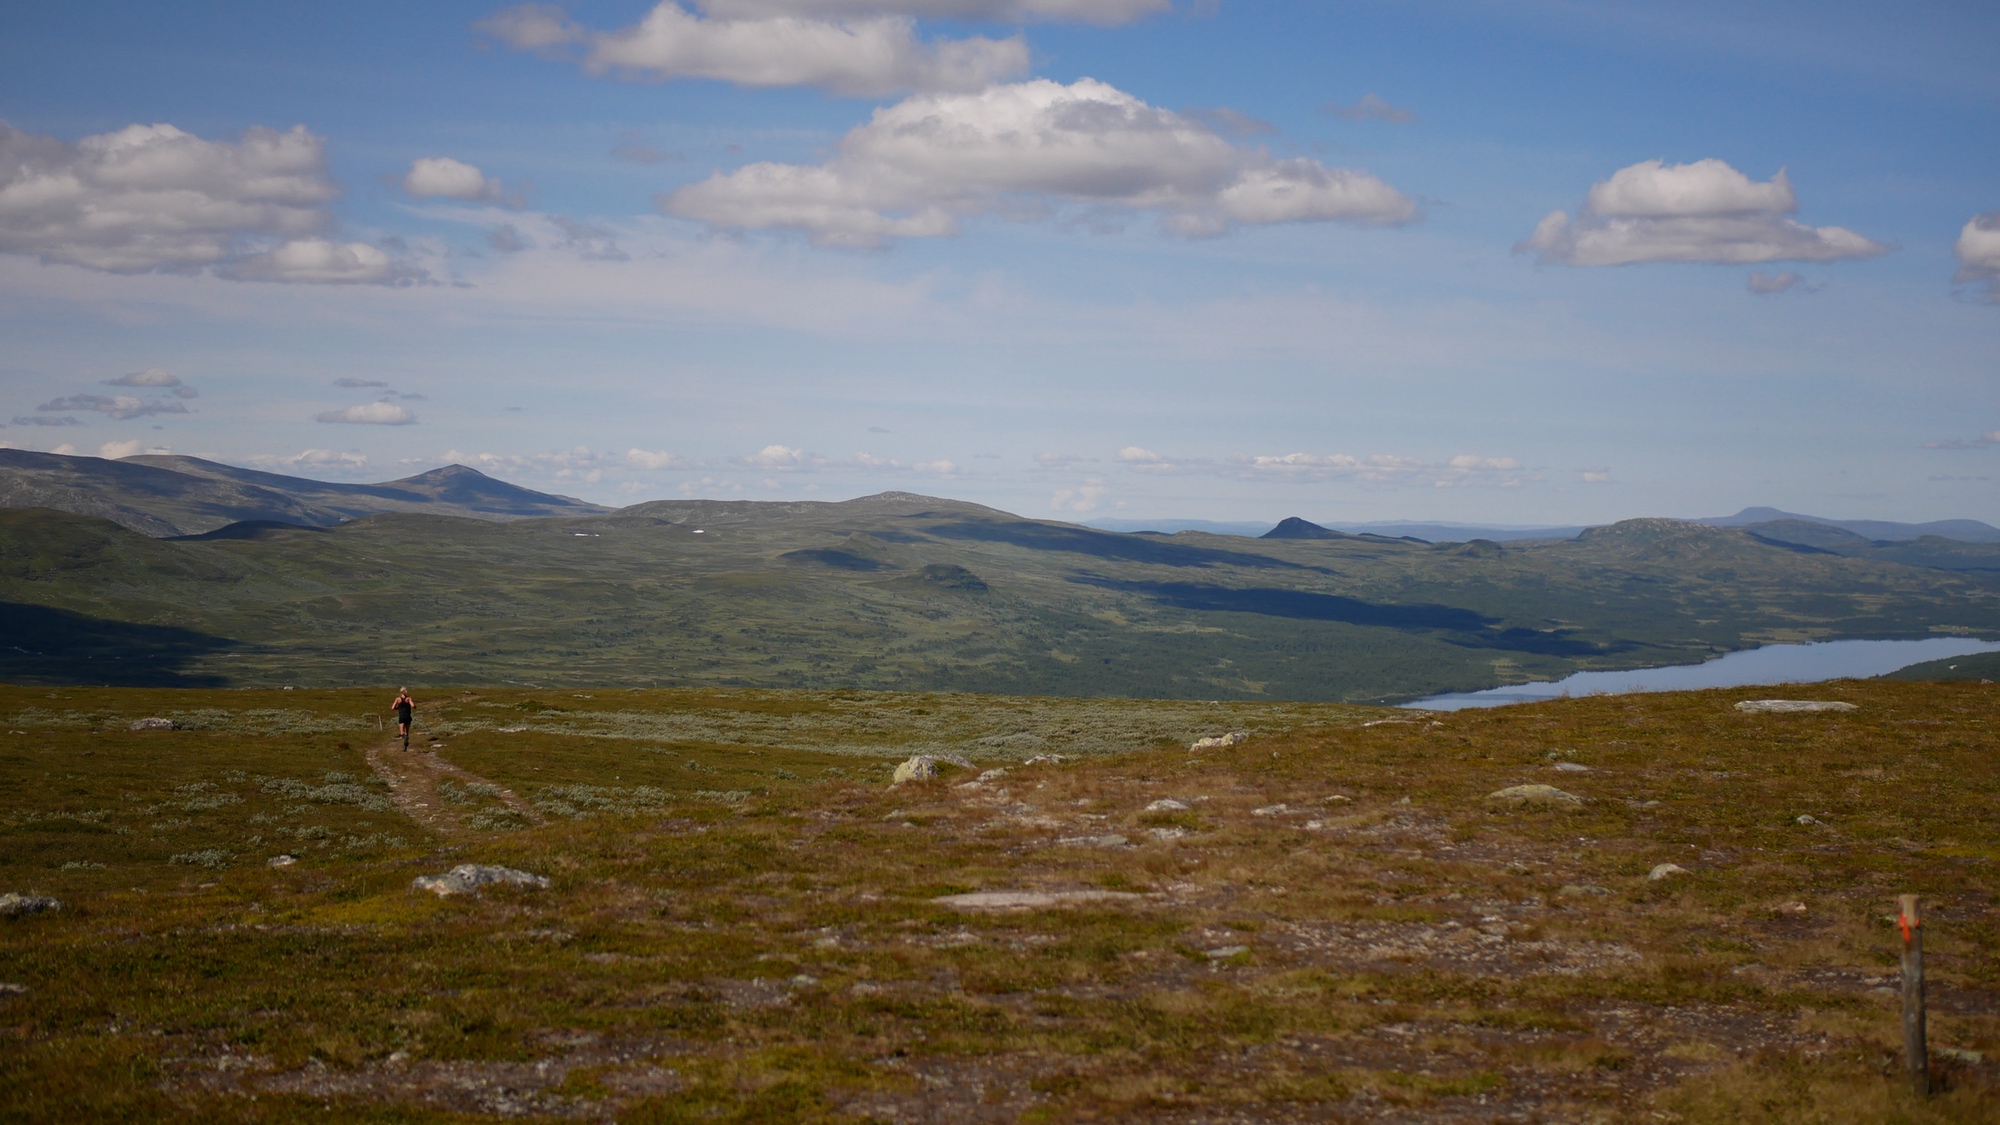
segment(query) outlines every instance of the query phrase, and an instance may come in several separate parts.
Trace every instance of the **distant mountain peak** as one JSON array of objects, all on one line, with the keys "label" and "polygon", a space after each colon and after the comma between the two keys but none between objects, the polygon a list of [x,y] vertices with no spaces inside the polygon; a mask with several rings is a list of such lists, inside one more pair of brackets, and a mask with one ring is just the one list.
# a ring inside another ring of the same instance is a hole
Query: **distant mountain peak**
[{"label": "distant mountain peak", "polygon": [[1271,530],[1259,538],[1266,539],[1323,540],[1347,538],[1345,534],[1311,522],[1299,517],[1287,517]]}]

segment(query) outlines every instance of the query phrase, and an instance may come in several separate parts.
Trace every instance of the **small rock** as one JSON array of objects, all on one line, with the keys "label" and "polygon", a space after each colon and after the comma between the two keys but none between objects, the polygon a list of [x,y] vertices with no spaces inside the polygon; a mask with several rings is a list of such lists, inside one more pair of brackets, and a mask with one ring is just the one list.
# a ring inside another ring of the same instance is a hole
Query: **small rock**
[{"label": "small rock", "polygon": [[1979,1065],[1985,1057],[1981,1051],[1957,1048],[1940,1047],[1934,1049],[1934,1054],[1970,1065]]},{"label": "small rock", "polygon": [[1647,877],[1648,881],[1660,881],[1674,876],[1690,874],[1686,869],[1670,862],[1660,864],[1651,869]]},{"label": "small rock", "polygon": [[29,895],[10,892],[5,894],[0,894],[0,917],[19,917],[62,910],[63,905],[61,901],[52,897]]},{"label": "small rock", "polygon": [[1058,765],[1067,761],[1067,757],[1057,754],[1038,754],[1028,759],[1024,765],[1039,765],[1043,764]]},{"label": "small rock", "polygon": [[148,717],[133,721],[127,728],[131,731],[166,730],[173,730],[177,729],[175,721],[171,719],[162,717]]},{"label": "small rock", "polygon": [[1590,772],[1592,768],[1577,762],[1557,762],[1553,767],[1554,770],[1565,772]]},{"label": "small rock", "polygon": [[1505,788],[1489,794],[1487,799],[1505,802],[1516,805],[1575,805],[1583,803],[1583,798],[1546,784],[1529,784]]},{"label": "small rock", "polygon": [[932,901],[947,906],[968,909],[998,910],[1043,908],[1097,902],[1119,902],[1140,900],[1146,897],[1137,893],[1100,890],[1053,892],[1007,891],[974,892],[939,897]]},{"label": "small rock", "polygon": [[1164,798],[1153,801],[1145,807],[1146,812],[1161,812],[1186,811],[1191,807],[1180,801],[1168,798]]},{"label": "small rock", "polygon": [[1099,836],[1080,836],[1059,838],[1056,843],[1061,846],[1111,848],[1122,848],[1128,846],[1129,841],[1122,835],[1111,834]]},{"label": "small rock", "polygon": [[1009,771],[1005,768],[994,768],[983,771],[978,775],[977,780],[981,782],[990,781],[1005,776]]},{"label": "small rock", "polygon": [[1149,830],[1150,834],[1155,840],[1164,842],[1184,838],[1189,834],[1186,829],[1175,827],[1156,827]]},{"label": "small rock", "polygon": [[1190,751],[1231,748],[1247,740],[1251,736],[1248,730],[1237,730],[1218,736],[1201,737],[1190,745]]},{"label": "small rock", "polygon": [[272,857],[267,861],[267,865],[272,868],[283,868],[298,863],[298,857],[288,854],[281,854]]},{"label": "small rock", "polygon": [[1328,804],[1350,803],[1352,798],[1339,794],[1335,794],[1324,798],[1323,803]]},{"label": "small rock", "polygon": [[1818,825],[1824,823],[1810,815],[1801,815],[1795,818],[1795,824],[1802,826],[1809,826]]},{"label": "small rock", "polygon": [[1215,961],[1226,960],[1249,952],[1249,947],[1241,945],[1234,945],[1216,948],[1205,951],[1205,956],[1209,959]]},{"label": "small rock", "polygon": [[1740,712],[1749,713],[1852,712],[1858,710],[1857,704],[1836,701],[1767,699],[1741,701],[1735,704],[1735,709]]},{"label": "small rock", "polygon": [[1411,797],[1406,795],[1394,803],[1399,806],[1409,806],[1413,804]]},{"label": "small rock", "polygon": [[23,995],[30,991],[27,985],[11,982],[0,982],[0,996],[10,996]]},{"label": "small rock", "polygon": [[1290,811],[1286,804],[1281,803],[1273,805],[1261,807],[1252,810],[1252,815],[1262,817],[1280,815]]},{"label": "small rock", "polygon": [[820,983],[819,979],[808,974],[798,974],[793,977],[790,982],[795,986],[802,987],[808,987],[816,985]]},{"label": "small rock", "polygon": [[419,876],[413,880],[412,889],[428,891],[442,897],[472,893],[487,885],[499,883],[536,888],[547,888],[551,883],[547,877],[501,866],[470,864],[460,864],[441,876]]},{"label": "small rock", "polygon": [[1318,831],[1323,830],[1326,826],[1324,820],[1313,819],[1305,822],[1302,827],[1306,830],[1311,831]]},{"label": "small rock", "polygon": [[1786,915],[1803,916],[1808,912],[1808,907],[1801,901],[1793,901],[1778,904],[1772,907],[1773,912]]},{"label": "small rock", "polygon": [[1584,884],[1586,885],[1566,885],[1560,888],[1558,893],[1566,895],[1604,895],[1610,893],[1606,888],[1600,886]]}]

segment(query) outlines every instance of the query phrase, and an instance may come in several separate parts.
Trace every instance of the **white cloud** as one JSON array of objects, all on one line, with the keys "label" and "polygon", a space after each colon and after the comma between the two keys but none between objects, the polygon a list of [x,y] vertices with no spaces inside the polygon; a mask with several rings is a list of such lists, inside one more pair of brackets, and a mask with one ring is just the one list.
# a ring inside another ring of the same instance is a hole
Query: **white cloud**
[{"label": "white cloud", "polygon": [[1368,93],[1352,105],[1330,103],[1323,107],[1328,114],[1349,120],[1373,120],[1396,124],[1414,123],[1418,118],[1415,113],[1407,109],[1395,106],[1373,93]]},{"label": "white cloud", "polygon": [[61,443],[48,452],[57,455],[70,456],[74,456],[78,455],[78,451],[71,443]]},{"label": "white cloud", "polygon": [[1355,480],[1371,484],[1446,487],[1478,485],[1512,487],[1541,478],[1525,475],[1522,463],[1516,458],[1460,454],[1442,462],[1430,462],[1418,457],[1387,454],[1369,455],[1292,453],[1279,455],[1239,455],[1229,465],[1216,468],[1254,478],[1312,481]]},{"label": "white cloud", "polygon": [[[330,227],[332,220],[325,206],[340,193],[327,171],[322,139],[297,126],[285,132],[255,126],[234,143],[205,140],[168,124],[138,125],[68,143],[0,124],[0,251],[111,272],[192,271],[221,266],[224,275],[288,281],[320,281],[323,277],[250,268],[248,256],[273,239],[303,239]],[[332,280],[387,280],[386,275],[365,278],[341,277]],[[381,251],[366,246],[366,251],[387,261]]]},{"label": "white cloud", "polygon": [[949,477],[959,475],[960,469],[954,462],[947,459],[936,460],[916,463],[914,467],[917,472]]},{"label": "white cloud", "polygon": [[325,411],[315,415],[315,420],[322,423],[366,424],[381,425],[404,425],[416,422],[416,416],[404,407],[389,402],[375,402],[336,410]]},{"label": "white cloud", "polygon": [[[107,442],[100,446],[98,455],[103,458],[116,460],[133,456],[143,452],[154,455],[166,455],[171,453],[170,449],[163,447],[146,447],[144,443],[136,439]],[[73,454],[75,450],[67,450]]]},{"label": "white cloud", "polygon": [[636,448],[630,448],[623,459],[627,467],[651,471],[691,467],[684,459],[667,451],[648,451]]},{"label": "white cloud", "polygon": [[182,385],[182,380],[161,368],[154,367],[137,372],[128,373],[117,378],[103,381],[103,385],[131,387],[177,387]]},{"label": "white cloud", "polygon": [[1989,298],[2000,303],[2000,210],[1976,216],[1968,221],[1962,229],[1955,245],[1955,252],[1960,264],[1955,280],[1962,282],[1987,280]]},{"label": "white cloud", "polygon": [[770,444],[756,453],[739,459],[742,464],[759,468],[784,470],[808,468],[821,459],[808,455],[804,450],[785,446],[781,444]]},{"label": "white cloud", "polygon": [[416,198],[432,198],[436,197],[480,201],[498,200],[502,192],[499,182],[486,176],[476,166],[448,157],[423,157],[413,161],[403,179],[405,192]]},{"label": "white cloud", "polygon": [[391,257],[376,246],[362,242],[338,243],[322,238],[309,238],[286,242],[264,253],[240,260],[221,271],[224,275],[238,279],[331,284],[369,284],[389,282],[409,275],[399,269]]},{"label": "white cloud", "polygon": [[573,22],[559,6],[527,3],[498,13],[477,26],[512,47],[560,57],[580,48],[583,68],[592,75],[615,73],[660,79],[710,79],[757,87],[815,86],[846,95],[877,96],[905,90],[974,90],[1026,71],[1029,59],[1025,42],[1018,37],[1002,40],[980,37],[924,43],[916,37],[913,19],[903,15],[864,15],[826,19],[789,14],[741,18],[705,18],[666,0],[633,26],[612,32],[594,31]]},{"label": "white cloud", "polygon": [[1103,480],[1093,479],[1077,486],[1061,488],[1055,491],[1050,502],[1050,507],[1056,511],[1088,512],[1097,508],[1106,491]]},{"label": "white cloud", "polygon": [[1768,182],[1755,182],[1720,159],[1711,158],[1677,166],[1653,160],[1627,166],[1591,188],[1574,224],[1564,211],[1551,212],[1515,251],[1537,253],[1543,261],[1580,266],[1605,266],[1657,261],[1745,264],[1792,260],[1819,261],[1872,257],[1888,252],[1888,248],[1844,227],[1809,227],[1786,216],[1796,208],[1796,195],[1783,169]]},{"label": "white cloud", "polygon": [[803,231],[823,245],[873,246],[893,237],[932,237],[955,233],[961,216],[1058,204],[1155,210],[1169,232],[1193,236],[1220,234],[1236,225],[1303,221],[1406,222],[1418,214],[1412,200],[1371,174],[1328,167],[1308,159],[1275,159],[1262,149],[1238,148],[1199,120],[1157,108],[1104,83],[1085,78],[1066,86],[1046,79],[991,86],[972,94],[921,94],[875,111],[870,122],[849,131],[828,163],[809,166],[759,162],[682,187],[660,199],[662,210],[729,229],[789,228]]},{"label": "white cloud", "polygon": [[249,463],[268,468],[301,468],[358,470],[366,467],[367,457],[360,452],[308,449],[294,455],[269,454],[253,455],[243,459]]},{"label": "white cloud", "polygon": [[1786,292],[1798,287],[1801,292],[1810,293],[1817,290],[1814,286],[1801,286],[1804,281],[1803,275],[1793,271],[1786,271],[1774,273],[1763,271],[1752,271],[1746,282],[1746,289],[1750,292],[1761,295],[1771,295]]},{"label": "white cloud", "polygon": [[89,394],[80,394],[52,400],[36,407],[37,412],[50,413],[69,411],[86,411],[105,414],[112,418],[122,420],[138,417],[166,414],[184,414],[189,412],[183,404],[164,400],[145,401],[133,396],[123,395],[109,396]]},{"label": "white cloud", "polygon": [[30,416],[23,416],[17,415],[12,418],[12,424],[19,426],[31,426],[54,427],[77,426],[82,424],[79,420],[71,416],[34,415]]},{"label": "white cloud", "polygon": [[1044,21],[1081,22],[1112,26],[1170,10],[1171,0],[700,0],[700,5],[709,15],[727,18],[765,18],[779,16],[839,17],[846,16],[892,15],[928,19],[986,20],[1012,22]]}]

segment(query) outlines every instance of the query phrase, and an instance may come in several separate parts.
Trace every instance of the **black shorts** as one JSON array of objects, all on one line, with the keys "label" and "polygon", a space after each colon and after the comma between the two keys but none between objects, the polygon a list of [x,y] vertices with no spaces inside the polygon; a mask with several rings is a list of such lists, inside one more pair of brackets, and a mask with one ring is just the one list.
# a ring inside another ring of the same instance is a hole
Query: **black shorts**
[{"label": "black shorts", "polygon": [[409,725],[412,721],[412,711],[399,709],[396,713],[396,722],[400,725]]}]

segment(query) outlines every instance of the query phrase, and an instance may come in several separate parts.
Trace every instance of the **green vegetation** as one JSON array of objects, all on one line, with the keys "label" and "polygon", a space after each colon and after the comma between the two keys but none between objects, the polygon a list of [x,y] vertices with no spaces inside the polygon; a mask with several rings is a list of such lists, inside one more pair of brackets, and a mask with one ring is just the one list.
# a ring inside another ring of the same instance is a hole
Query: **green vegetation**
[{"label": "green vegetation", "polygon": [[613,685],[948,691],[1167,699],[1279,699],[1375,702],[1600,670],[1694,661],[1755,644],[1840,637],[2000,636],[2000,571],[1948,569],[1802,549],[1743,531],[1659,520],[1633,520],[1564,541],[1443,545],[1353,536],[1321,540],[1256,540],[1200,534],[1126,535],[1028,520],[968,504],[899,493],[836,504],[659,502],[586,518],[494,522],[420,514],[376,515],[331,529],[262,528],[200,541],[154,540],[99,520],[41,509],[0,510],[0,627],[17,640],[0,654],[0,678],[53,684],[343,686],[411,681],[562,688]]},{"label": "green vegetation", "polygon": [[[517,1118],[684,1121],[1474,1120],[2000,1122],[2000,840],[1995,687],[1879,680],[1820,685],[1809,696],[1857,703],[1851,714],[1741,715],[1724,692],[1601,697],[1446,716],[1341,707],[777,691],[420,691],[419,751],[384,748],[380,692],[0,688],[0,889],[60,897],[61,911],[0,920],[0,998],[0,1120],[453,1121]],[[1897,1079],[1893,894],[1925,895],[1939,1097],[1915,1105]],[[500,886],[460,899],[411,893],[410,880],[463,863],[499,863],[551,877],[548,890]],[[966,754],[976,769],[890,789],[888,767],[914,749]],[[1587,799],[1573,809],[1499,806],[1487,792],[1548,782]],[[1004,911],[936,899],[991,890],[1087,896]],[[1190,735],[1254,729],[1242,745],[1189,754]],[[156,715],[184,729],[127,730]],[[1648,880],[1667,861],[1688,873]]]}]

